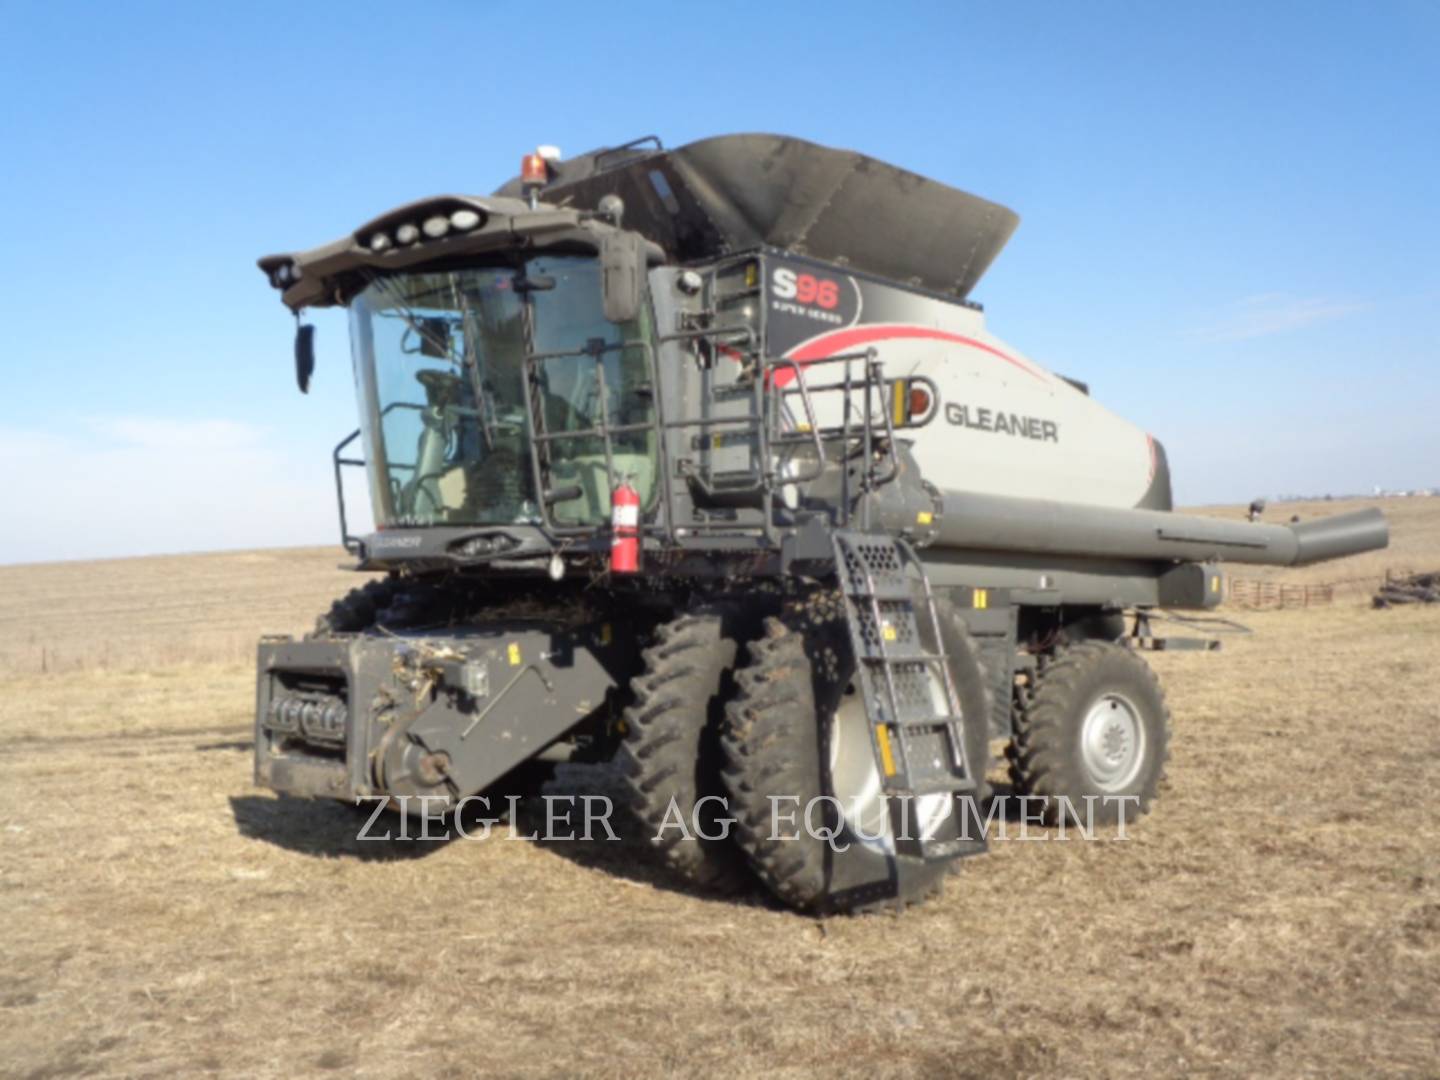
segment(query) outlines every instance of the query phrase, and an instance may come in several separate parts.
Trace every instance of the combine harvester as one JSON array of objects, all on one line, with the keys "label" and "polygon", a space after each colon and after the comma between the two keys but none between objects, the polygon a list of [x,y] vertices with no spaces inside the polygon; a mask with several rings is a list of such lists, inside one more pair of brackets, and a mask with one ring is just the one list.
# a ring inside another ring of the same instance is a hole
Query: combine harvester
[{"label": "combine harvester", "polygon": [[[1018,224],[1011,210],[878,161],[787,137],[719,136],[670,151],[653,138],[567,160],[545,150],[524,157],[521,174],[491,196],[439,196],[395,208],[324,247],[259,260],[290,310],[339,305],[349,310],[361,427],[336,448],[335,470],[365,465],[377,532],[350,535],[341,491],[341,533],[359,571],[386,573],[338,602],[305,640],[268,639],[259,646],[256,781],[285,794],[351,801],[381,795],[443,813],[473,794],[532,785],[559,761],[615,761],[670,868],[691,883],[720,888],[755,876],[789,905],[823,914],[913,902],[936,890],[953,858],[984,849],[964,809],[983,796],[991,738],[1005,740],[1019,792],[1046,797],[1051,820],[1084,805],[1099,821],[1150,807],[1165,766],[1170,720],[1160,686],[1138,650],[1202,643],[1152,633],[1155,609],[1212,609],[1222,597],[1222,562],[1302,565],[1385,546],[1387,525],[1376,511],[1283,526],[1175,515],[1165,451],[1153,437],[989,333],[971,291]],[[299,327],[295,361],[302,391],[313,372],[313,332]],[[675,810],[714,836],[727,812],[738,821],[724,840],[673,827]]]}]

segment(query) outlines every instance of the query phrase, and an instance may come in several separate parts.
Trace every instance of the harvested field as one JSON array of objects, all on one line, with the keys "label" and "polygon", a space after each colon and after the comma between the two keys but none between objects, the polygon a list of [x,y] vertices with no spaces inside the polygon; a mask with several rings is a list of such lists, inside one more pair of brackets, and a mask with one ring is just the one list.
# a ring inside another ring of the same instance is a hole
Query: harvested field
[{"label": "harvested field", "polygon": [[[1327,608],[1235,614],[1255,630],[1217,654],[1157,656],[1176,718],[1169,782],[1155,811],[1120,841],[1089,842],[1016,827],[952,879],[943,899],[902,915],[812,921],[753,897],[724,901],[679,891],[629,842],[538,843],[505,836],[447,842],[357,842],[362,817],[347,807],[279,800],[250,784],[251,648],[260,631],[298,631],[355,577],[334,570],[340,551],[269,552],[0,568],[0,958],[0,1073],[12,1076],[541,1076],[678,1075],[835,1076],[1436,1075],[1440,1044],[1440,607],[1371,610],[1368,598],[1386,566],[1440,570],[1440,500],[1385,501],[1396,536],[1392,551],[1298,572],[1295,581],[1372,578]],[[605,770],[568,767],[550,791],[605,791]],[[1302,511],[1276,504],[1268,521]]]}]

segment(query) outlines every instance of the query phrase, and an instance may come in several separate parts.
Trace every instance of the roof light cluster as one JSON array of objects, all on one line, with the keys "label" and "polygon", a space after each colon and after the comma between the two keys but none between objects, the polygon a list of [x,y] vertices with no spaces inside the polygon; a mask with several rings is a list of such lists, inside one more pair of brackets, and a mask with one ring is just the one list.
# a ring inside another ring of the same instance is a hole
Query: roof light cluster
[{"label": "roof light cluster", "polygon": [[302,273],[299,267],[292,263],[283,263],[271,270],[269,274],[272,286],[278,289],[285,289],[300,280]]},{"label": "roof light cluster", "polygon": [[462,207],[447,214],[435,214],[418,223],[406,221],[394,228],[393,234],[382,229],[370,235],[366,244],[371,251],[378,254],[396,247],[406,247],[420,241],[422,234],[426,239],[438,240],[453,232],[462,233],[472,231],[483,223],[483,215],[475,209]]}]

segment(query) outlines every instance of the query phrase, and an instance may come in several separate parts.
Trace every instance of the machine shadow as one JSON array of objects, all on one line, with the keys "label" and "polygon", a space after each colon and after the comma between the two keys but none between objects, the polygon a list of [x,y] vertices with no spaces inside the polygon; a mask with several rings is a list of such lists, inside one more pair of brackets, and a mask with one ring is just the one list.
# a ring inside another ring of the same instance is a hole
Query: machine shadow
[{"label": "machine shadow", "polygon": [[[487,843],[507,841],[507,825],[517,838],[579,866],[640,885],[703,900],[782,907],[758,888],[733,894],[704,889],[676,879],[645,841],[646,827],[626,809],[623,793],[609,766],[566,765],[541,791],[519,799],[512,819],[504,796],[490,796],[490,809],[472,800],[467,804],[458,822],[452,817],[432,820],[428,830],[434,836],[422,840],[418,823],[404,824],[399,816],[385,811],[366,829],[375,806],[264,795],[230,796],[231,809],[240,835],[315,858],[350,858],[371,863],[423,859],[456,842]],[[592,825],[589,838],[584,837],[584,795],[592,798]],[[486,823],[491,827],[489,837],[483,836]]]},{"label": "machine shadow", "polygon": [[[679,878],[647,842],[648,826],[637,819],[627,805],[625,793],[611,765],[561,765],[555,779],[544,785],[543,794],[559,800],[573,798],[573,803],[556,802],[560,812],[571,806],[571,826],[558,826],[553,837],[546,839],[545,802],[535,797],[522,804],[516,827],[523,827],[526,834],[538,834],[539,838],[532,841],[537,847],[585,868],[639,885],[700,900],[741,906],[769,906],[780,910],[784,907],[769,897],[756,882],[752,887],[728,891],[697,886]],[[606,822],[617,838],[612,839],[598,820],[593,821],[588,840],[581,835],[584,819],[580,796],[601,797],[609,801]],[[566,829],[573,829],[575,839],[562,839]]]},{"label": "machine shadow", "polygon": [[[401,822],[397,815],[382,813],[364,837],[367,821],[374,809],[374,803],[357,806],[339,802],[255,795],[229,797],[238,832],[247,838],[261,840],[296,853],[324,858],[349,857],[364,861],[387,862],[426,858],[459,837],[444,834],[443,823],[431,827],[437,835],[428,839],[400,839]],[[410,836],[418,836],[418,826],[410,825]]]},{"label": "machine shadow", "polygon": [[997,801],[1002,811],[998,816],[1008,823],[1019,822],[1022,816],[1022,804],[1019,797],[1023,794],[1020,789],[1009,780],[991,781],[989,796],[984,805],[979,808],[983,814],[988,815]]},{"label": "machine shadow", "polygon": [[[756,882],[728,892],[680,881],[647,842],[647,827],[627,808],[623,786],[610,765],[560,765],[555,778],[517,802],[512,816],[504,796],[491,795],[489,808],[470,800],[458,823],[453,816],[431,820],[429,838],[421,838],[419,825],[386,811],[366,827],[375,806],[267,795],[230,796],[231,808],[240,834],[296,853],[321,858],[351,858],[368,863],[423,859],[456,842],[487,843],[518,839],[581,867],[641,886],[709,902],[789,910]],[[993,799],[1001,802],[1003,818],[1014,823],[1020,814],[1011,784],[997,780],[980,814],[987,814]],[[584,797],[590,797],[592,810],[587,837]]]}]

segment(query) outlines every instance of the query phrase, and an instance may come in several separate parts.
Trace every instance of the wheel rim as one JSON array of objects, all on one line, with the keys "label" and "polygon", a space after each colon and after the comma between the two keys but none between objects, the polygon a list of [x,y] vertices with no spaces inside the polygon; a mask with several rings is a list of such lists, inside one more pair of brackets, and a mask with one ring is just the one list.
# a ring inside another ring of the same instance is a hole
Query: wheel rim
[{"label": "wheel rim", "polygon": [[1081,728],[1081,747],[1083,760],[1093,782],[1102,791],[1113,792],[1122,790],[1133,782],[1140,771],[1144,759],[1145,735],[1138,709],[1126,698],[1114,692],[1100,695],[1087,712]]},{"label": "wheel rim", "polygon": [[[831,717],[829,735],[829,753],[830,791],[839,802],[842,815],[854,838],[849,841],[888,855],[895,853],[895,841],[890,813],[873,747],[870,721],[860,694],[848,692]],[[916,797],[913,804],[911,828],[927,839],[935,835],[951,810],[950,796],[940,793]]]}]

